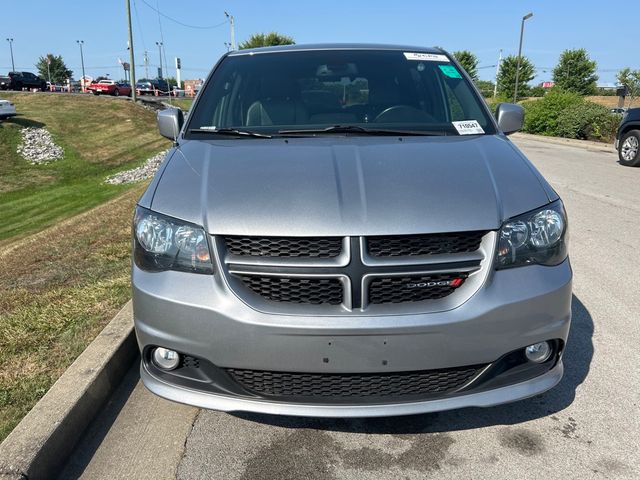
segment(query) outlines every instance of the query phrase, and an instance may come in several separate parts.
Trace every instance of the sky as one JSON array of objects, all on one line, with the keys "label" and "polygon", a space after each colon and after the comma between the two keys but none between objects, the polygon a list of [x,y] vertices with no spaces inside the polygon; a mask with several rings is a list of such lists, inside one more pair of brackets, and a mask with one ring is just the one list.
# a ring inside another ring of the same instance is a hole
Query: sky
[{"label": "sky", "polygon": [[[223,12],[228,11],[235,19],[236,40],[240,42],[256,32],[276,31],[293,37],[297,43],[344,42],[386,43],[423,46],[440,46],[451,52],[466,49],[478,55],[480,79],[493,80],[500,48],[504,55],[517,54],[521,20],[526,13],[533,12],[534,16],[526,22],[523,52],[535,65],[537,74],[533,83],[550,80],[562,49],[585,48],[598,65],[599,84],[614,84],[616,72],[623,67],[640,68],[640,52],[617,4],[590,0],[575,1],[559,0],[410,1],[350,0],[294,1],[272,0],[221,1],[213,0],[131,0],[137,79],[145,75],[144,52],[148,51],[149,75],[154,77],[159,63],[158,41],[163,41],[170,76],[175,76],[174,57],[181,57],[183,79],[204,78],[216,61],[227,49],[225,42],[230,42],[230,27]],[[12,70],[9,45],[5,38],[12,38],[16,70],[36,71],[34,65],[40,56],[49,53],[62,56],[76,79],[81,76],[80,50],[76,40],[84,40],[85,73],[94,77],[107,74],[115,79],[124,77],[118,59],[128,61],[127,40],[126,0],[91,0],[58,2],[31,0],[27,2],[5,1],[0,16],[0,74]]]}]

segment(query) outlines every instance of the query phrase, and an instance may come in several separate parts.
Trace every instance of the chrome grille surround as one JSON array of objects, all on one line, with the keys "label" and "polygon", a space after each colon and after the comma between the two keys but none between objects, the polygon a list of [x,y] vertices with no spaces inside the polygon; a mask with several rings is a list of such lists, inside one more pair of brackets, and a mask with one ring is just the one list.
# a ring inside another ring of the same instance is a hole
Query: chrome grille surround
[{"label": "chrome grille surround", "polygon": [[[213,243],[227,284],[238,297],[252,308],[265,313],[321,316],[332,315],[387,315],[436,312],[452,309],[463,303],[479,289],[489,273],[495,249],[496,231],[484,232],[479,248],[471,252],[419,255],[375,257],[368,253],[366,237],[343,237],[340,254],[331,258],[243,256],[230,253],[226,246],[224,236],[213,236]],[[302,302],[272,301],[248,287],[246,282],[251,276],[297,279],[337,279],[343,287],[343,301],[337,305],[330,302]],[[375,279],[416,278],[455,274],[464,280],[450,294],[429,299],[429,295],[412,295],[414,300],[376,303],[369,300],[370,285]]]}]

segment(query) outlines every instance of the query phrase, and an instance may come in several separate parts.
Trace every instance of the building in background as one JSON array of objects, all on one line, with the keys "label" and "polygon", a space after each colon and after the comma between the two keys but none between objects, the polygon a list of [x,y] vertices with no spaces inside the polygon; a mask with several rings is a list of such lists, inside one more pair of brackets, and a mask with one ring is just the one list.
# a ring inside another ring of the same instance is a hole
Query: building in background
[{"label": "building in background", "polygon": [[195,96],[200,89],[204,81],[203,79],[198,79],[194,80],[185,80],[183,81],[185,96],[189,96],[191,97]]}]

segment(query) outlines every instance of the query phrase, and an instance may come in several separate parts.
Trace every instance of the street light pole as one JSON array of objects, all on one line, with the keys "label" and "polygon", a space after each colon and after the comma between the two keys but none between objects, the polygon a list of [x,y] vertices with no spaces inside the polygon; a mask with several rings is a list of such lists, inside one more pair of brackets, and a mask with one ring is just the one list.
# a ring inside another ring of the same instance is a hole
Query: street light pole
[{"label": "street light pole", "polygon": [[83,47],[84,41],[82,40],[78,40],[76,41],[80,48],[81,59],[82,71],[82,79],[81,83],[82,87],[82,91],[84,94],[85,90],[85,81],[86,83],[85,69],[83,55]]},{"label": "street light pole", "polygon": [[13,55],[12,44],[14,39],[12,38],[8,38],[6,39],[9,44],[10,48],[11,59],[12,65],[12,71],[15,71],[14,57]]},{"label": "street light pole", "polygon": [[517,103],[517,98],[519,78],[519,74],[521,62],[522,48],[524,27],[525,21],[532,17],[534,13],[529,13],[522,18],[520,36],[519,49],[518,53],[516,74],[514,94],[514,98],[513,103]]},{"label": "street light pole", "polygon": [[159,72],[159,78],[161,79],[163,78],[162,71],[162,59],[163,61],[162,53],[162,49],[163,43],[161,42],[155,42],[159,49],[159,69],[158,74]]},{"label": "street light pole", "polygon": [[493,96],[494,98],[497,96],[498,78],[502,61],[502,49],[500,49],[498,62],[496,66],[496,75],[495,79]]},{"label": "street light pole", "polygon": [[236,50],[235,33],[235,23],[233,15],[230,15],[228,12],[224,11],[225,15],[228,19],[230,23],[230,46],[231,50]]},{"label": "street light pole", "polygon": [[130,0],[126,0],[126,5],[128,25],[128,33],[130,60],[130,74],[131,98],[135,105],[137,98],[135,69],[135,65],[133,35],[131,13]]}]

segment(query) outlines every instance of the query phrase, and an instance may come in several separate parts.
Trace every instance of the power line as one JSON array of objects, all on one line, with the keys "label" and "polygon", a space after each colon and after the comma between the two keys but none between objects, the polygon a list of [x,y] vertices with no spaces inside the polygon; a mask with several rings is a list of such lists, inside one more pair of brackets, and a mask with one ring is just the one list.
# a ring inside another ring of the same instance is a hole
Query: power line
[{"label": "power line", "polygon": [[163,13],[157,8],[152,6],[145,0],[141,0],[145,5],[154,11],[159,15],[177,24],[187,28],[200,29],[213,29],[218,28],[228,23],[228,19],[218,24],[206,26],[200,26],[187,24],[169,16]]},{"label": "power line", "polygon": [[134,9],[138,26],[144,50],[146,51],[147,50],[146,43],[144,39],[144,35],[142,29],[140,18],[137,8],[137,4],[136,0],[134,0]]}]

